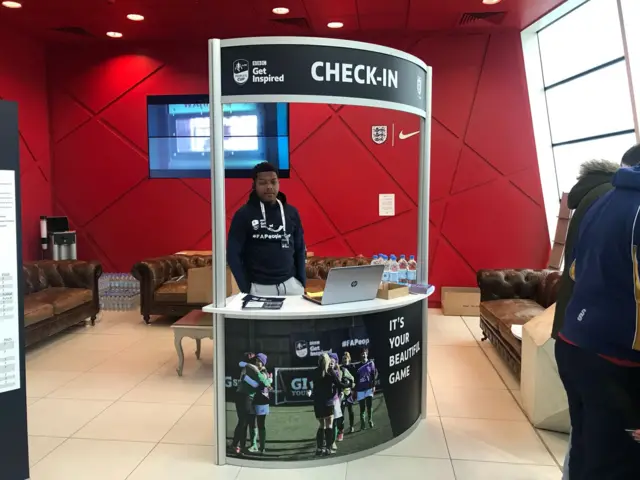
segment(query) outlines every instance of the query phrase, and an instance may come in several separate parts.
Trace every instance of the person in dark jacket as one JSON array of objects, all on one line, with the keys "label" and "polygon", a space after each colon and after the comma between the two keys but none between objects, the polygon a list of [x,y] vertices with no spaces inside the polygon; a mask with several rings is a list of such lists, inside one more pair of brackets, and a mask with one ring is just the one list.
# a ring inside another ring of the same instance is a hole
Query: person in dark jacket
[{"label": "person in dark jacket", "polygon": [[568,478],[572,480],[624,480],[638,477],[640,470],[640,383],[640,273],[638,269],[640,238],[640,166],[619,169],[613,177],[611,190],[594,202],[583,216],[573,248],[566,253],[565,266],[575,284],[566,308],[564,322],[558,333],[555,348],[559,374],[567,392],[572,428]]},{"label": "person in dark jacket", "polygon": [[[631,167],[640,163],[640,145],[635,145],[624,154],[620,166],[612,162],[596,160],[586,162],[581,166],[578,181],[568,194],[568,207],[574,211],[568,229],[565,245],[565,267],[563,272],[557,297],[555,314],[552,332],[552,338],[557,339],[564,322],[566,307],[572,295],[574,283],[569,274],[569,265],[567,265],[567,256],[573,249],[582,219],[589,208],[595,201],[613,188],[611,181],[614,175],[620,167]],[[569,480],[569,463],[570,453],[568,452],[564,465],[563,480]]]},{"label": "person in dark jacket", "polygon": [[263,162],[253,168],[253,188],[246,203],[234,214],[229,231],[227,245],[227,261],[240,290],[245,293],[262,296],[285,295],[303,295],[306,281],[305,269],[306,253],[302,223],[297,209],[289,204],[285,195],[279,191],[279,181],[276,169],[271,163]]},{"label": "person in dark jacket", "polygon": [[631,167],[640,164],[640,143],[627,151],[622,158],[621,165],[603,160],[596,160],[588,161],[581,165],[578,181],[568,194],[568,208],[574,211],[569,226],[565,246],[565,265],[557,298],[552,334],[553,339],[557,339],[557,335],[563,325],[566,307],[572,294],[573,282],[569,276],[569,270],[566,260],[567,254],[572,251],[581,221],[589,207],[599,198],[613,188],[611,181],[618,168]]}]

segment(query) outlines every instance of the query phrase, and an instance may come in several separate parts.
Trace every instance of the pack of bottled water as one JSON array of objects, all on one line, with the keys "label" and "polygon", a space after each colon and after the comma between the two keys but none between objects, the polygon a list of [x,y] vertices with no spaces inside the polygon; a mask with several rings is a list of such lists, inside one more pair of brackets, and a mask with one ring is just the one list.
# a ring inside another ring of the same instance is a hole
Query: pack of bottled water
[{"label": "pack of bottled water", "polygon": [[389,256],[383,254],[379,254],[377,255],[373,255],[371,263],[372,265],[376,265],[380,264],[384,265],[383,282],[386,282],[411,285],[416,283],[417,263],[414,255],[410,255],[410,259],[406,260],[406,255],[401,254],[399,260],[394,253]]},{"label": "pack of bottled water", "polygon": [[140,288],[139,281],[134,278],[131,274],[125,273],[105,273],[99,279],[99,286],[100,306],[102,310],[126,311],[135,309],[139,306],[140,300]]}]

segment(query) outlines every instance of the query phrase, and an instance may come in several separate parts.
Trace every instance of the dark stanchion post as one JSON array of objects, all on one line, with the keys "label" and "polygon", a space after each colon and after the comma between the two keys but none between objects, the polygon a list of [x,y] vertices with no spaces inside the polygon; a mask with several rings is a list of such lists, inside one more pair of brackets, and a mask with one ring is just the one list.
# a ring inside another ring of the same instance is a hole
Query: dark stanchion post
[{"label": "dark stanchion post", "polygon": [[19,155],[18,110],[16,103],[0,101],[0,417],[2,424],[0,431],[0,478],[8,480],[23,480],[29,478],[25,360],[23,336],[24,325],[22,279],[22,250]]}]

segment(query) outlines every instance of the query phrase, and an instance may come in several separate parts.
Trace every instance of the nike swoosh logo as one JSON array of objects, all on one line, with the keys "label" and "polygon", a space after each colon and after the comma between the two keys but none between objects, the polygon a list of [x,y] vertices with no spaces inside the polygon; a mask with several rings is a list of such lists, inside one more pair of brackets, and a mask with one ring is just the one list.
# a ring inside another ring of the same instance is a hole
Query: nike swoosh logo
[{"label": "nike swoosh logo", "polygon": [[420,133],[419,131],[413,132],[406,134],[402,133],[404,132],[402,130],[399,134],[399,139],[402,140],[409,138],[416,135]]}]

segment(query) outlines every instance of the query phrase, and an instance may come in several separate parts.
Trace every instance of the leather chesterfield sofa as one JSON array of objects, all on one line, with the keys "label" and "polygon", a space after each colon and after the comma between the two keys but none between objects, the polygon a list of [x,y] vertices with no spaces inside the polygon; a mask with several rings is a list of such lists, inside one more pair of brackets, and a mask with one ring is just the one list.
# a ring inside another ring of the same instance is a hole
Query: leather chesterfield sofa
[{"label": "leather chesterfield sofa", "polygon": [[[187,273],[190,268],[200,268],[212,265],[212,255],[186,255],[176,254],[145,260],[137,263],[133,266],[131,274],[140,281],[140,297],[141,313],[145,323],[149,323],[151,315],[160,315],[180,317],[185,315],[191,311],[202,308],[204,304],[187,303]],[[362,265],[370,263],[368,258],[361,257],[311,257],[307,258],[306,272],[308,280],[325,280],[331,267]]]},{"label": "leather chesterfield sofa", "polygon": [[478,270],[477,275],[477,282],[481,292],[480,315],[480,325],[484,335],[483,340],[488,339],[494,346],[499,354],[511,368],[519,379],[520,375],[522,350],[521,341],[513,335],[511,329],[512,325],[523,325],[556,302],[562,272],[551,270],[509,269],[505,270]]},{"label": "leather chesterfield sofa", "polygon": [[99,263],[73,260],[62,261],[44,260],[45,261],[23,262],[25,343],[28,346],[53,335],[73,325],[82,323],[89,317],[93,326],[100,308],[98,282],[103,270]]}]

